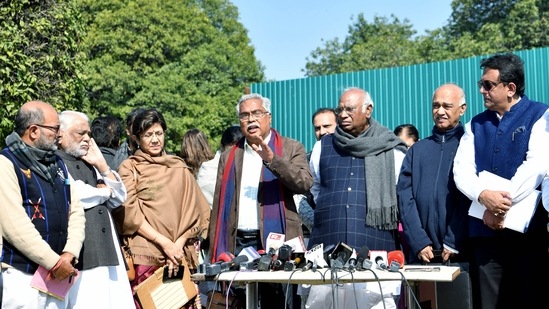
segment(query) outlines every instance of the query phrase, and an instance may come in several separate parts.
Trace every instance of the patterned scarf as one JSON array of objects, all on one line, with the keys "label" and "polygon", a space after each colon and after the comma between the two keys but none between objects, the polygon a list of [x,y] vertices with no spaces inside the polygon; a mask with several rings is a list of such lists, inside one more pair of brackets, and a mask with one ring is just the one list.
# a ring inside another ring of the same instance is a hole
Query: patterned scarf
[{"label": "patterned scarf", "polygon": [[[285,234],[285,204],[282,185],[276,176],[267,168],[263,165],[262,170],[262,177],[258,188],[261,190],[262,200],[257,202],[261,205],[261,209],[263,216],[263,244],[265,244],[269,232]],[[231,208],[231,203],[235,197],[235,168],[234,159],[237,148],[244,148],[244,138],[231,149],[224,169],[220,190],[219,207],[219,215],[217,221],[214,242],[213,251],[211,255],[212,260],[216,259],[218,253],[228,251],[229,235],[228,224]],[[276,130],[271,129],[271,138],[269,142],[269,147],[274,150],[275,155],[282,156],[282,139]]]},{"label": "patterned scarf", "polygon": [[55,151],[38,149],[39,148],[30,147],[22,141],[20,137],[17,133],[13,132],[6,139],[6,144],[10,151],[27,167],[33,172],[39,175],[51,183],[53,183],[58,169],[56,161],[56,156],[54,152]]},{"label": "patterned scarf", "polygon": [[367,207],[366,224],[372,227],[376,227],[383,230],[397,229],[398,208],[396,194],[396,186],[394,156],[394,148],[406,152],[406,144],[387,128],[382,126],[375,120],[371,117],[369,128],[357,137],[343,131],[338,125],[334,133],[334,140],[337,147],[355,157],[363,157],[365,160],[365,171]]}]

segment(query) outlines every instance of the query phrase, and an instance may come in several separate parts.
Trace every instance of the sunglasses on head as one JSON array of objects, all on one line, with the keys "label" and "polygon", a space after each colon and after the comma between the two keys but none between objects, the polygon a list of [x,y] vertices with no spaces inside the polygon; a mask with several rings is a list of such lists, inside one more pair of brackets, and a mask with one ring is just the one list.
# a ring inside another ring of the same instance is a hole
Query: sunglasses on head
[{"label": "sunglasses on head", "polygon": [[498,85],[501,83],[504,83],[501,81],[495,82],[487,80],[479,80],[477,83],[479,88],[483,88],[486,92],[490,92],[492,90]]}]

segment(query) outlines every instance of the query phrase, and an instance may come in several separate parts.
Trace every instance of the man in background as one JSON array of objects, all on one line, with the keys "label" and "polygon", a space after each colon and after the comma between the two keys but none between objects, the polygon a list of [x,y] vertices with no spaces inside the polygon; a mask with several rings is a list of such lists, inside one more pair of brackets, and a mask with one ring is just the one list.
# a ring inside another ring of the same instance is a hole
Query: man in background
[{"label": "man in background", "polygon": [[59,126],[58,112],[50,104],[40,101],[31,101],[22,105],[15,118],[15,130],[6,139],[6,146],[0,156],[0,174],[2,178],[0,185],[0,224],[3,234],[2,269],[3,281],[3,308],[66,308],[68,298],[60,300],[31,287],[31,278],[39,266],[49,270],[54,280],[66,280],[78,272],[74,266],[78,258],[84,239],[85,220],[84,213],[77,191],[62,160],[55,155]]},{"label": "man in background", "polygon": [[406,144],[409,149],[414,143],[416,143],[419,139],[419,133],[416,127],[412,124],[404,124],[397,126],[394,130],[394,134],[396,135],[403,140]]},{"label": "man in background", "polygon": [[336,118],[337,117],[333,109],[329,108],[318,108],[313,114],[312,118],[312,122],[315,134],[316,140],[320,140],[324,135],[333,133],[337,124]]},{"label": "man in background", "polygon": [[[294,200],[298,208],[299,215],[305,228],[303,229],[305,245],[307,245],[313,225],[314,219],[314,208],[315,206],[313,197],[309,190],[306,195],[300,194],[294,195]],[[329,108],[319,108],[313,113],[312,122],[316,139],[318,142],[324,135],[333,133],[337,125],[336,117],[337,117],[333,109]],[[310,151],[307,155],[307,162],[310,158]]]}]

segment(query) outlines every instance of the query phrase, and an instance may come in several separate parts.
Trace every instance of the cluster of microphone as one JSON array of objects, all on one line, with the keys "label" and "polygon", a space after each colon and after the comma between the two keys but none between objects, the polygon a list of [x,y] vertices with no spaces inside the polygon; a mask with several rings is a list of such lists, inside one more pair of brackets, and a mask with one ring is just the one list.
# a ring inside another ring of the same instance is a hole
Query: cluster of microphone
[{"label": "cluster of microphone", "polygon": [[325,247],[321,244],[313,247],[305,252],[296,252],[295,248],[287,244],[283,244],[277,248],[271,247],[265,252],[258,252],[249,246],[237,257],[227,252],[219,255],[216,263],[199,264],[198,272],[210,277],[226,271],[245,270],[270,271],[295,271],[299,269],[306,271],[310,270],[315,271],[320,268],[329,268],[333,270],[358,271],[369,270],[373,268],[395,272],[404,266],[404,253],[400,250],[389,251],[375,250],[370,250],[367,245],[362,247],[357,251],[341,241],[336,245],[330,245]]}]

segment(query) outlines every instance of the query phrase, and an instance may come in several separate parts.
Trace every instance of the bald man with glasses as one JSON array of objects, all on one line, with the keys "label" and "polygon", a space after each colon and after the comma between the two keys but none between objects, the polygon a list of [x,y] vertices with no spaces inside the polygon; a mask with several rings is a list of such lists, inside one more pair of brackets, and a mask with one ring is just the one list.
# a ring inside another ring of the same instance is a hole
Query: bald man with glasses
[{"label": "bald man with glasses", "polygon": [[0,187],[0,224],[3,234],[4,245],[2,258],[3,292],[2,308],[66,308],[69,299],[60,300],[31,287],[31,279],[38,267],[44,267],[54,280],[67,280],[77,272],[75,265],[84,240],[85,220],[83,207],[63,160],[54,153],[57,148],[59,121],[58,113],[50,104],[40,101],[31,101],[22,105],[15,118],[15,130],[6,139],[6,146],[0,154],[0,173],[2,180]]}]

